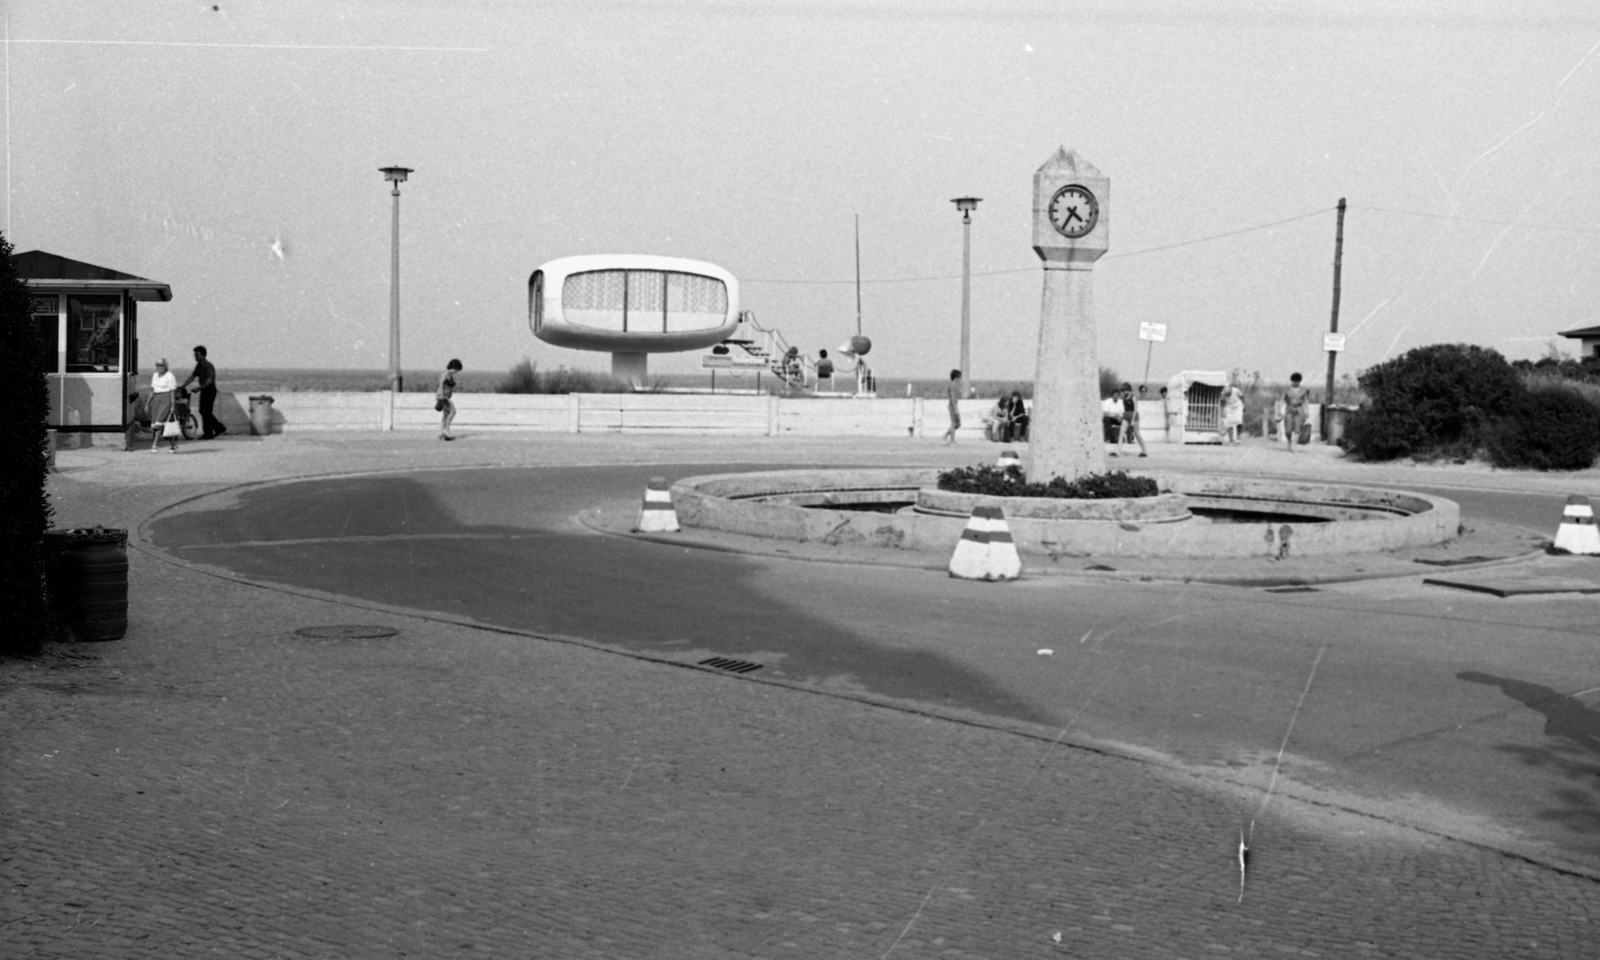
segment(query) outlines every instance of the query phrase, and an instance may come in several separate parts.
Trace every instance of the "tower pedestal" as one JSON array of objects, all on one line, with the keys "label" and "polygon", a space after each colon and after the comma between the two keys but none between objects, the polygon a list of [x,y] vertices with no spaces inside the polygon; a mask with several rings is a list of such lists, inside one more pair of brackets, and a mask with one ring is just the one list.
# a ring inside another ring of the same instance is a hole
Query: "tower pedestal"
[{"label": "tower pedestal", "polygon": [[1029,425],[1029,446],[1025,469],[1030,482],[1045,482],[1056,475],[1071,479],[1087,474],[1105,471],[1099,392],[1099,373],[1095,344],[1091,264],[1045,262],[1038,355],[1034,384],[1034,412]]}]

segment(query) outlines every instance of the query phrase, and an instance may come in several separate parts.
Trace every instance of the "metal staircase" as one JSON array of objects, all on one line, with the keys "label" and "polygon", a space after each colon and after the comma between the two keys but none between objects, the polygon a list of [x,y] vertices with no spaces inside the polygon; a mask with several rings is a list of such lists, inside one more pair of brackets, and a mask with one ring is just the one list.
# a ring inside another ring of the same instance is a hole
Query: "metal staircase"
[{"label": "metal staircase", "polygon": [[790,387],[798,389],[810,389],[810,384],[814,376],[814,368],[810,360],[797,352],[791,358],[790,353],[791,347],[779,331],[761,327],[752,311],[740,311],[740,324],[747,324],[755,332],[761,335],[760,341],[749,338],[730,338],[722,341],[722,345],[740,348],[745,355],[761,362],[765,369]]},{"label": "metal staircase", "polygon": [[[742,355],[731,357],[728,366],[749,368],[759,368],[771,373],[792,390],[819,396],[833,396],[832,385],[838,383],[838,378],[831,382],[829,393],[818,393],[819,382],[816,377],[815,361],[797,351],[791,354],[791,346],[778,330],[761,327],[752,311],[741,311],[739,321],[760,337],[734,337],[726,339],[713,349],[714,354],[728,356],[731,348],[738,348]],[[846,353],[834,361],[836,379],[841,373],[854,374],[856,385],[855,396],[876,395],[876,378],[862,358]],[[854,367],[842,367],[847,358],[854,359]]]}]

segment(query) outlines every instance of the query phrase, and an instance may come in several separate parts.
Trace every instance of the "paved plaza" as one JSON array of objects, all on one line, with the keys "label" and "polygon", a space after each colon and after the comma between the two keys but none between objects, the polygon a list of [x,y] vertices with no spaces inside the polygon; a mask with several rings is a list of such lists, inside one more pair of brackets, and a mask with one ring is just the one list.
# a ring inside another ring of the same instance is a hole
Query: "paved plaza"
[{"label": "paved plaza", "polygon": [[[1311,795],[1275,778],[1247,783],[1078,737],[1070,720],[1059,727],[871,696],[844,685],[808,688],[710,670],[570,634],[540,636],[456,614],[273,585],[179,556],[146,536],[156,514],[256,482],[301,477],[466,468],[729,463],[962,464],[993,457],[996,446],[881,440],[810,441],[493,433],[442,445],[429,435],[323,433],[190,444],[177,457],[96,449],[63,452],[51,484],[59,525],[130,528],[130,633],[115,643],[54,645],[41,658],[0,664],[0,955],[7,957],[441,957],[859,958],[1586,957],[1600,944],[1600,859],[1553,856]],[[1600,494],[1600,473],[1506,478],[1486,470],[1351,466],[1324,449],[1295,456],[1259,441],[1243,450],[1156,450],[1152,465],[1382,483]],[[1595,843],[1600,827],[1599,750],[1561,752],[1571,767],[1575,835]],[[1565,630],[1600,598],[1553,610],[1513,599],[1492,616]],[[1562,744],[1600,731],[1594,697],[1569,709]],[[333,624],[391,629],[389,636],[319,639],[295,631]],[[1247,872],[1241,885],[1239,832],[1252,832]],[[416,539],[414,550],[447,550],[447,542]],[[1600,688],[1599,667],[1573,683]],[[1547,719],[1527,710],[1532,737]],[[605,536],[573,517],[579,535]]]}]

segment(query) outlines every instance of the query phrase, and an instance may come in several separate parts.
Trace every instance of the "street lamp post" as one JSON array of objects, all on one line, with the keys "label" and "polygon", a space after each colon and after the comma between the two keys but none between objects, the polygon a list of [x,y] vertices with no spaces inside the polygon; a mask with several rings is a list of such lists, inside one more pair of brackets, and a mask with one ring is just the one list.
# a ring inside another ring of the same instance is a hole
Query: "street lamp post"
[{"label": "street lamp post", "polygon": [[390,320],[390,389],[397,394],[404,390],[400,364],[400,308],[399,279],[400,273],[399,186],[413,170],[409,168],[393,166],[380,169],[386,181],[393,182],[392,233]]},{"label": "street lamp post", "polygon": [[962,303],[960,341],[960,369],[963,377],[969,385],[973,382],[970,361],[970,212],[975,209],[981,198],[964,197],[951,200],[963,216],[963,246]]}]

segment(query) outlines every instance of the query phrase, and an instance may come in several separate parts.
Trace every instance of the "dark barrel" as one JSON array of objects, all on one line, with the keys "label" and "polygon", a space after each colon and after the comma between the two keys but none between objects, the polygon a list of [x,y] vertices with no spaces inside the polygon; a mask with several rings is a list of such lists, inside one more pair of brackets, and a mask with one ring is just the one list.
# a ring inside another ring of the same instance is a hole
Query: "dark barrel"
[{"label": "dark barrel", "polygon": [[95,527],[66,530],[53,530],[46,533],[47,561],[47,590],[56,622],[82,641],[100,641],[121,639],[127,631],[128,589],[127,530]]}]

